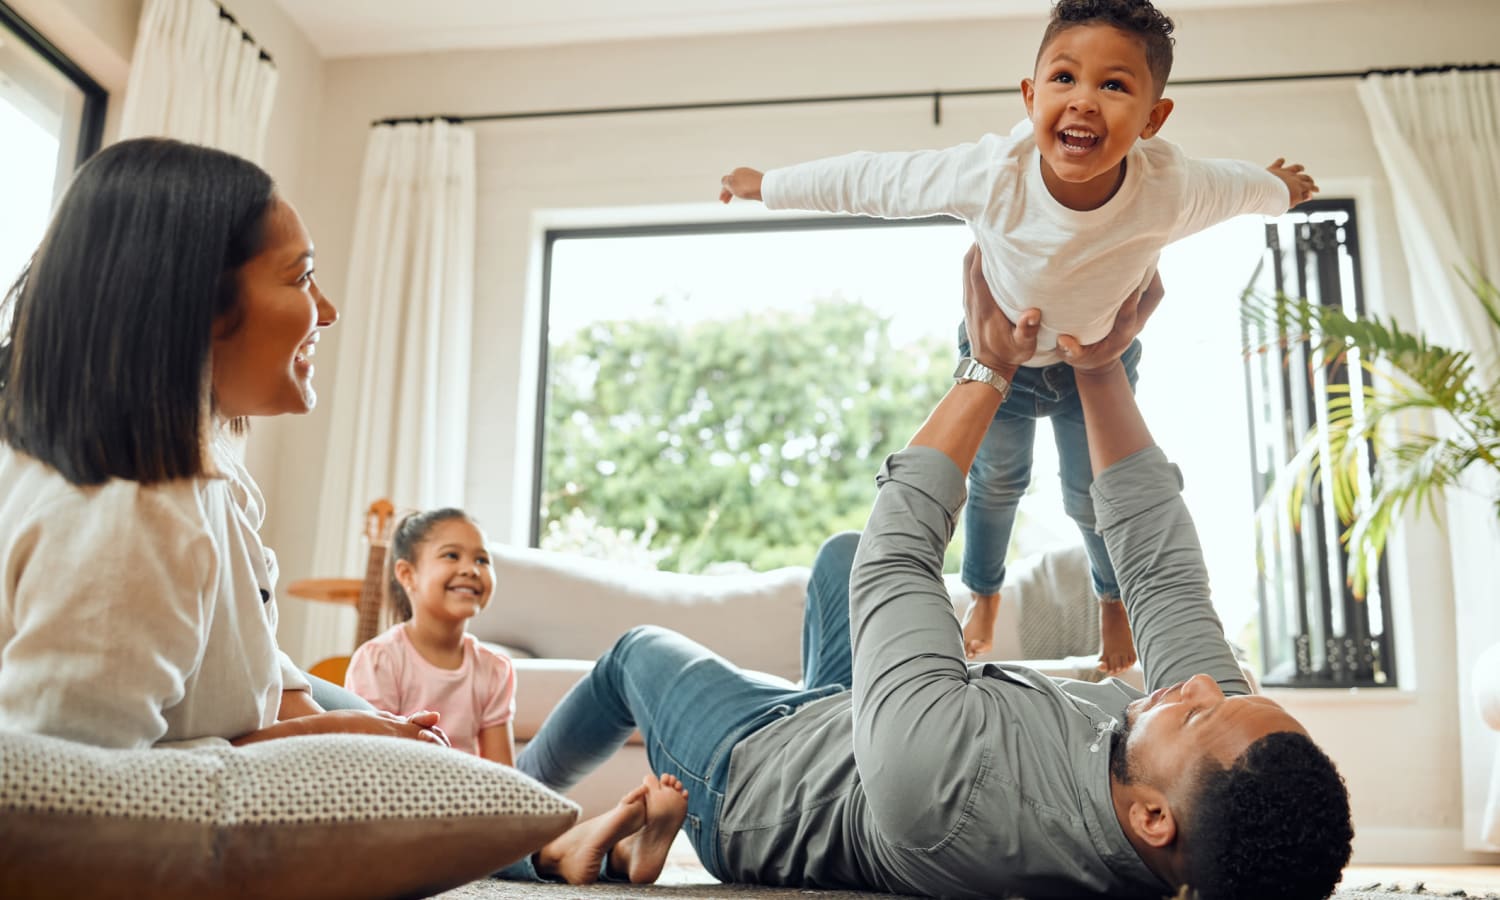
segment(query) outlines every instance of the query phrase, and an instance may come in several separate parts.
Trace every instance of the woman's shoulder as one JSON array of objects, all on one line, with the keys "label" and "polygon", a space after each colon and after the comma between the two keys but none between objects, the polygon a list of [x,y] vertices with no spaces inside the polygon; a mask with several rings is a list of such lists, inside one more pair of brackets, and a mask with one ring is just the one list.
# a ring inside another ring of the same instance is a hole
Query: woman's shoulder
[{"label": "woman's shoulder", "polygon": [[184,479],[148,484],[122,479],[111,479],[99,485],[75,485],[42,461],[0,443],[0,521],[6,531],[42,524],[77,538],[116,531],[121,541],[144,540],[149,541],[202,533],[206,529],[203,493],[208,486],[204,478]]},{"label": "woman's shoulder", "polygon": [[262,493],[241,458],[243,447],[221,431],[215,434],[210,445],[212,457],[224,487],[235,504],[246,516],[253,530],[259,531],[265,517],[265,501]]}]

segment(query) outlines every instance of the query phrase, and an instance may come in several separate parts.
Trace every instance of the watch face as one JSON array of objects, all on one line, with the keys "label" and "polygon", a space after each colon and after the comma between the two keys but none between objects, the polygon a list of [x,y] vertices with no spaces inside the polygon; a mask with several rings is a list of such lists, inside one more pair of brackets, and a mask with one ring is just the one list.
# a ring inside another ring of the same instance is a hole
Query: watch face
[{"label": "watch face", "polygon": [[982,382],[989,385],[999,391],[1002,397],[1006,397],[1009,393],[1009,382],[997,373],[972,358],[964,358],[960,362],[954,374],[955,383],[970,381]]},{"label": "watch face", "polygon": [[964,380],[982,381],[988,383],[994,383],[995,373],[972,358],[963,358],[954,373],[954,379]]}]

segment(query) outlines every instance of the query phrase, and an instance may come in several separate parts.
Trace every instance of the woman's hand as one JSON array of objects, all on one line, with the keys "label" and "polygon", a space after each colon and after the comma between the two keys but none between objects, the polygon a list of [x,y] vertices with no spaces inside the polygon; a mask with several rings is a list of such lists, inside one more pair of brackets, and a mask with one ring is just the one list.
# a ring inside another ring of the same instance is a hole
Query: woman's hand
[{"label": "woman's hand", "polygon": [[1108,370],[1117,361],[1138,335],[1151,315],[1156,311],[1164,295],[1164,289],[1158,273],[1154,273],[1151,281],[1141,296],[1128,298],[1120,307],[1110,332],[1098,342],[1085,346],[1071,335],[1059,335],[1058,348],[1067,363],[1079,374],[1092,374]]},{"label": "woman's hand", "polygon": [[[452,745],[446,734],[439,726],[440,715],[437,711],[424,710],[404,717],[381,712],[376,714],[388,717],[400,726],[402,732],[394,736],[411,738],[440,744],[446,747]],[[414,734],[405,733],[410,726],[420,730]]]},{"label": "woman's hand", "polygon": [[334,710],[285,720],[267,728],[252,732],[232,741],[237,746],[296,735],[341,733],[352,734],[368,734],[410,739],[445,746],[451,746],[447,736],[438,725],[439,714],[432,711],[423,711],[404,717],[385,712],[356,710]]},{"label": "woman's hand", "polygon": [[1031,308],[1023,312],[1019,322],[1013,324],[996,303],[985,281],[979,249],[974,244],[964,256],[965,275],[964,290],[965,324],[972,358],[1010,379],[1017,367],[1027,361],[1035,354],[1041,315],[1039,309]]}]

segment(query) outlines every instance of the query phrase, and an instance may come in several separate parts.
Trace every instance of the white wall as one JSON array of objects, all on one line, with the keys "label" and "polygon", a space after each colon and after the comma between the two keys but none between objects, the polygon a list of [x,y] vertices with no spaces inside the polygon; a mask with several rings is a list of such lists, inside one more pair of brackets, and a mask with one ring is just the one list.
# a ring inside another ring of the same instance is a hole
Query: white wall
[{"label": "white wall", "polygon": [[[942,127],[932,126],[928,103],[909,102],[600,117],[478,125],[480,210],[468,504],[501,540],[525,541],[537,345],[536,257],[540,224],[568,211],[701,204],[709,216],[719,174],[734,164],[770,166],[847,150],[942,146],[1012,124],[1022,114],[1018,97],[946,101]],[[349,320],[360,316],[362,298],[337,295],[345,276],[359,168],[369,122],[393,114],[457,113],[1011,85],[1029,73],[1042,22],[1031,20],[908,25],[330,61],[308,195],[296,198],[318,227],[319,267]],[[1283,698],[1339,763],[1349,781],[1358,831],[1357,858],[1368,861],[1471,859],[1461,851],[1453,608],[1441,539],[1424,523],[1410,536],[1412,563],[1397,575],[1408,662],[1402,693],[1298,693]],[[1500,6],[1488,0],[1370,0],[1366,2],[1184,13],[1179,18],[1176,76],[1183,78],[1392,67],[1494,59]],[[1197,155],[1269,160],[1282,154],[1305,163],[1322,182],[1361,193],[1366,275],[1373,303],[1408,316],[1405,276],[1383,176],[1351,80],[1171,90],[1178,107],[1164,134]],[[283,452],[273,492],[284,571],[293,578],[319,569],[281,528],[315,519],[327,416],[301,421]],[[346,335],[333,330],[319,350],[324,399],[359,387],[330,383]],[[1212,462],[1199,448],[1174,448],[1190,472]]]}]

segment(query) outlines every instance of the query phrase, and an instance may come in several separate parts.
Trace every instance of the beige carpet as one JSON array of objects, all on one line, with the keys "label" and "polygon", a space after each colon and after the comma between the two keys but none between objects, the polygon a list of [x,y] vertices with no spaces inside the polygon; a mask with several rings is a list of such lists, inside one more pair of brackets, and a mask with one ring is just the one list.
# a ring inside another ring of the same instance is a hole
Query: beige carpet
[{"label": "beige carpet", "polygon": [[[495,880],[477,881],[437,895],[444,900],[561,900],[576,897],[607,897],[616,900],[719,900],[723,898],[752,898],[756,900],[872,900],[877,897],[889,900],[895,895],[850,891],[824,891],[795,888],[721,884],[713,879],[700,865],[687,841],[680,836],[673,847],[661,879],[654,885],[603,884],[588,886],[511,882]],[[1396,900],[1415,896],[1431,898],[1440,897],[1500,898],[1500,893],[1483,893],[1456,891],[1436,883],[1430,891],[1425,884],[1372,883],[1352,884],[1335,894],[1335,900]]]},{"label": "beige carpet", "polygon": [[[487,900],[491,898],[553,900],[576,897],[607,897],[619,900],[663,900],[670,897],[679,900],[719,900],[729,898],[824,900],[867,900],[892,897],[892,895],[841,891],[818,891],[795,888],[779,888],[721,884],[714,882],[659,884],[649,886],[611,885],[574,886],[550,884],[527,884],[491,880],[472,883],[439,895],[444,900]],[[1379,889],[1398,885],[1374,886],[1374,890],[1341,890],[1334,895],[1335,900],[1396,900],[1413,897],[1471,897],[1500,898],[1500,893],[1475,894],[1459,891],[1430,892],[1424,889],[1403,891]]]}]

